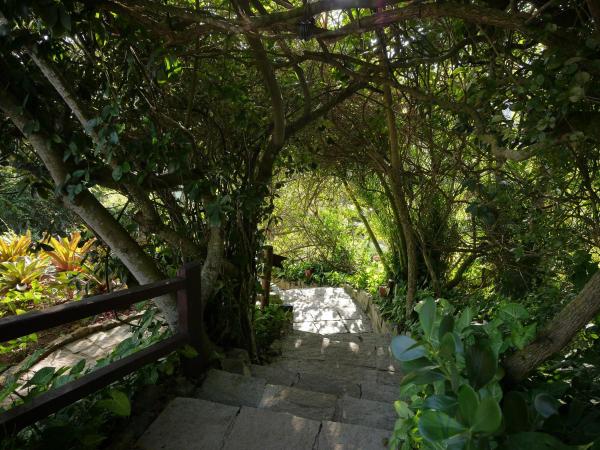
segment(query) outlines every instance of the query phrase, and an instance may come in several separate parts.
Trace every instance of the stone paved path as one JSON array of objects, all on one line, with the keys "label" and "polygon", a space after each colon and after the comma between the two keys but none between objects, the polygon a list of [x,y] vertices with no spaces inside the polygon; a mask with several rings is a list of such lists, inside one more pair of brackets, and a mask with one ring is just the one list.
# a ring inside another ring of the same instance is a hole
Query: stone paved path
[{"label": "stone paved path", "polygon": [[294,329],[324,335],[338,333],[352,333],[371,332],[372,328],[368,319],[343,288],[323,287],[283,290],[275,290],[284,302],[293,305],[294,323]]},{"label": "stone paved path", "polygon": [[[83,359],[86,363],[86,368],[93,368],[98,360],[107,356],[124,340],[129,338],[132,334],[130,325],[120,325],[105,331],[100,331],[65,345],[61,347],[36,363],[24,374],[20,377],[21,381],[28,381],[36,372],[45,367],[53,367],[57,369],[64,367],[71,367],[75,365]],[[6,377],[18,370],[19,366],[15,365],[6,371],[0,378],[0,386],[6,378]],[[12,397],[8,397],[4,402],[4,406],[11,404]],[[28,388],[20,389],[18,394],[25,394]]]},{"label": "stone paved path", "polygon": [[93,367],[96,363],[96,361],[109,355],[115,349],[118,344],[132,335],[130,326],[126,325],[121,325],[106,331],[101,331],[66,345],[51,354],[34,365],[30,371],[34,373],[41,368],[48,366],[58,368],[66,366],[72,366],[78,363],[83,358],[86,362],[86,367]]},{"label": "stone paved path", "polygon": [[343,290],[336,288],[309,288],[275,292],[294,307],[294,330],[281,341],[282,355],[267,366],[250,365],[251,376],[212,369],[193,398],[176,398],[163,411],[138,442],[138,447],[147,450],[384,450],[397,417],[392,404],[398,397],[400,376],[394,363],[389,347],[391,336],[373,333],[368,319]]}]

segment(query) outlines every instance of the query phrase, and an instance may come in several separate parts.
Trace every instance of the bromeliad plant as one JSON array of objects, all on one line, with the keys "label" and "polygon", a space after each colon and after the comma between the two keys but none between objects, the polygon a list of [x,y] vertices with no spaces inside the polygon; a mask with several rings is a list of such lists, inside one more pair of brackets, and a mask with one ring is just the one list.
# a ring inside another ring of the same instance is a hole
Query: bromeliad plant
[{"label": "bromeliad plant", "polygon": [[440,300],[438,304],[430,297],[416,307],[419,316],[418,329],[414,339],[406,335],[396,336],[392,342],[392,352],[400,362],[405,375],[401,383],[400,399],[394,403],[399,417],[392,437],[391,448],[405,450],[419,449],[478,450],[504,449],[516,450],[584,448],[566,446],[549,434],[536,432],[547,418],[558,414],[558,403],[550,396],[542,392],[503,392],[500,382],[503,376],[503,370],[499,363],[504,352],[513,348],[521,348],[535,336],[535,324],[527,324],[528,312],[520,304],[505,304],[496,318],[490,321],[478,323],[473,322],[473,311],[467,307],[459,314],[455,314],[454,309],[446,300]]},{"label": "bromeliad plant", "polygon": [[14,289],[20,292],[26,291],[30,289],[33,282],[41,277],[47,270],[49,262],[46,258],[33,258],[25,256],[15,261],[8,261],[0,263],[0,293]]},{"label": "bromeliad plant", "polygon": [[68,237],[59,238],[49,237],[46,242],[54,249],[45,253],[50,257],[55,268],[59,271],[70,271],[83,272],[87,271],[85,265],[85,260],[91,248],[95,243],[95,239],[91,239],[84,243],[81,243],[81,234],[78,232],[74,232]]},{"label": "bromeliad plant", "polygon": [[13,232],[6,233],[0,236],[0,262],[10,262],[15,261],[27,255],[32,242],[31,233],[32,232],[28,231],[23,235],[18,235]]}]

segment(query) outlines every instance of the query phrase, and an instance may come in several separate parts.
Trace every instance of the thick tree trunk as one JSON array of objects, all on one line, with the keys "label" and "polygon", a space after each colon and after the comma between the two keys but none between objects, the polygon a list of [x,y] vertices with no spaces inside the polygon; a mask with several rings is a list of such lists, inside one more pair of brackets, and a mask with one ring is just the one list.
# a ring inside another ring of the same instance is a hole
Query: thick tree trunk
[{"label": "thick tree trunk", "polygon": [[538,335],[534,341],[505,360],[503,364],[507,375],[507,382],[518,382],[522,380],[533,370],[550,357],[563,349],[581,329],[587,325],[600,311],[600,271],[597,271],[575,298],[564,307]]},{"label": "thick tree trunk", "polygon": [[[127,179],[127,174],[121,182],[126,194],[130,195],[135,203],[137,203],[140,210],[135,219],[146,231],[156,234],[167,242],[174,248],[181,251],[185,259],[192,259],[201,255],[201,249],[190,239],[164,224],[155,208],[154,204],[143,189],[133,181]],[[39,55],[33,50],[28,51],[31,58],[46,78],[76,117],[83,129],[92,139],[95,145],[100,146],[100,138],[97,132],[88,126],[92,115],[89,109],[75,95],[68,82],[43,56]],[[110,165],[113,169],[118,166],[118,161],[110,154]]]},{"label": "thick tree trunk", "polygon": [[[151,259],[120,224],[86,188],[73,199],[64,194],[60,195],[64,205],[76,214],[106,243],[140,283],[148,283],[160,280],[164,277]],[[32,146],[44,164],[58,188],[61,192],[69,171],[60,152],[53,148],[52,142],[42,131],[34,132],[27,130],[27,124],[34,120],[20,105],[13,96],[2,90],[0,94],[0,108],[21,132]],[[170,295],[154,299],[172,330],[177,326],[177,313],[175,301]]]}]

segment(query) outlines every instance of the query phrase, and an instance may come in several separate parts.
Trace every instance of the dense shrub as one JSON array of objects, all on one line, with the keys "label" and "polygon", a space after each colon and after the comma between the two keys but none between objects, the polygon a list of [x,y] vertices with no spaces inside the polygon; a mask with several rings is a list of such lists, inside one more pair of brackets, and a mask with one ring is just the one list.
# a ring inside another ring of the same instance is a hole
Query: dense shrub
[{"label": "dense shrub", "polygon": [[600,444],[599,410],[588,403],[563,397],[559,400],[547,391],[553,384],[541,383],[508,387],[503,385],[504,372],[500,364],[504,353],[523,348],[535,336],[536,324],[524,306],[514,303],[506,303],[500,306],[493,318],[485,321],[475,321],[476,313],[467,306],[459,314],[449,302],[441,300],[436,304],[433,298],[428,298],[417,305],[419,319],[412,337],[401,335],[392,340],[392,352],[400,362],[405,375],[401,383],[400,398],[394,405],[399,416],[393,435],[392,447],[404,450],[422,449],[491,449],[522,450],[595,448]]}]

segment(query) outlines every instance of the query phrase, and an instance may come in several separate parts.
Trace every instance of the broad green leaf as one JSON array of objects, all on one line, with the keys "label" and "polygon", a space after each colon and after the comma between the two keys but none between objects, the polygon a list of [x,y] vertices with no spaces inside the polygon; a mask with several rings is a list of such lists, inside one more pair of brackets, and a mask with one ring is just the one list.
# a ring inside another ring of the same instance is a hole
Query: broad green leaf
[{"label": "broad green leaf", "polygon": [[459,388],[458,397],[459,409],[461,416],[469,425],[473,425],[475,421],[475,415],[479,406],[479,399],[477,394],[470,385],[465,384]]},{"label": "broad green leaf", "polygon": [[55,372],[55,367],[43,367],[35,373],[31,379],[24,386],[45,386],[49,384],[53,377]]},{"label": "broad green leaf", "polygon": [[423,403],[423,408],[427,409],[431,409],[445,412],[450,413],[456,408],[458,404],[456,398],[446,395],[432,395],[427,398]]},{"label": "broad green leaf", "polygon": [[497,359],[492,349],[484,343],[479,342],[469,347],[466,353],[466,365],[468,377],[475,389],[478,390],[492,380],[496,372],[498,363]]},{"label": "broad green leaf", "polygon": [[502,414],[499,405],[495,399],[491,397],[487,397],[482,399],[477,408],[474,418],[473,426],[472,427],[474,432],[492,433],[498,430],[502,422]]},{"label": "broad green leaf", "polygon": [[517,303],[508,303],[501,308],[499,312],[501,317],[505,320],[510,323],[511,321],[518,320],[527,319],[529,316],[529,312],[521,305]]},{"label": "broad green leaf", "polygon": [[465,427],[457,421],[441,411],[425,410],[419,420],[418,427],[420,434],[426,439],[430,441],[437,442],[442,441],[465,431]]},{"label": "broad green leaf", "polygon": [[401,382],[401,387],[408,384],[421,385],[426,384],[430,384],[437,381],[445,380],[445,375],[437,369],[437,366],[431,366],[417,371],[411,372],[404,376]]},{"label": "broad green leaf", "polygon": [[37,350],[32,354],[26,358],[19,368],[19,373],[24,372],[28,370],[35,365],[40,356],[44,353],[44,349],[40,349],[38,350]]},{"label": "broad green leaf", "polygon": [[412,412],[405,401],[398,400],[394,402],[394,406],[399,418],[402,419],[406,419],[414,416],[413,410]]},{"label": "broad green leaf", "polygon": [[77,375],[82,372],[85,367],[86,360],[85,359],[81,359],[76,365],[72,367],[69,373],[72,375]]},{"label": "broad green leaf", "polygon": [[98,407],[105,409],[109,411],[118,416],[125,417],[129,416],[131,413],[131,405],[129,399],[126,394],[120,391],[116,390],[111,390],[110,393],[111,398],[109,399],[100,400],[97,404]]},{"label": "broad green leaf", "polygon": [[418,313],[419,317],[420,324],[426,338],[429,339],[432,335],[433,330],[435,322],[436,314],[436,307],[435,302],[433,298],[427,298],[423,303]]},{"label": "broad green leaf", "polygon": [[400,361],[411,361],[425,356],[425,349],[414,340],[406,335],[398,335],[393,338],[391,344],[391,349],[394,357]]},{"label": "broad green leaf", "polygon": [[190,345],[186,345],[180,349],[179,353],[186,358],[190,358],[189,359],[197,357],[199,355],[197,350],[193,347]]},{"label": "broad green leaf", "polygon": [[553,415],[558,414],[558,408],[557,401],[553,397],[545,393],[537,394],[534,400],[534,406],[536,410],[542,417],[547,418]]},{"label": "broad green leaf", "polygon": [[536,322],[525,327],[519,327],[517,333],[514,329],[511,334],[511,338],[515,346],[519,349],[523,348],[536,337]]},{"label": "broad green leaf", "polygon": [[455,331],[459,332],[460,333],[461,332],[470,325],[473,318],[473,313],[470,307],[466,307],[461,313],[456,322],[455,327]]}]

